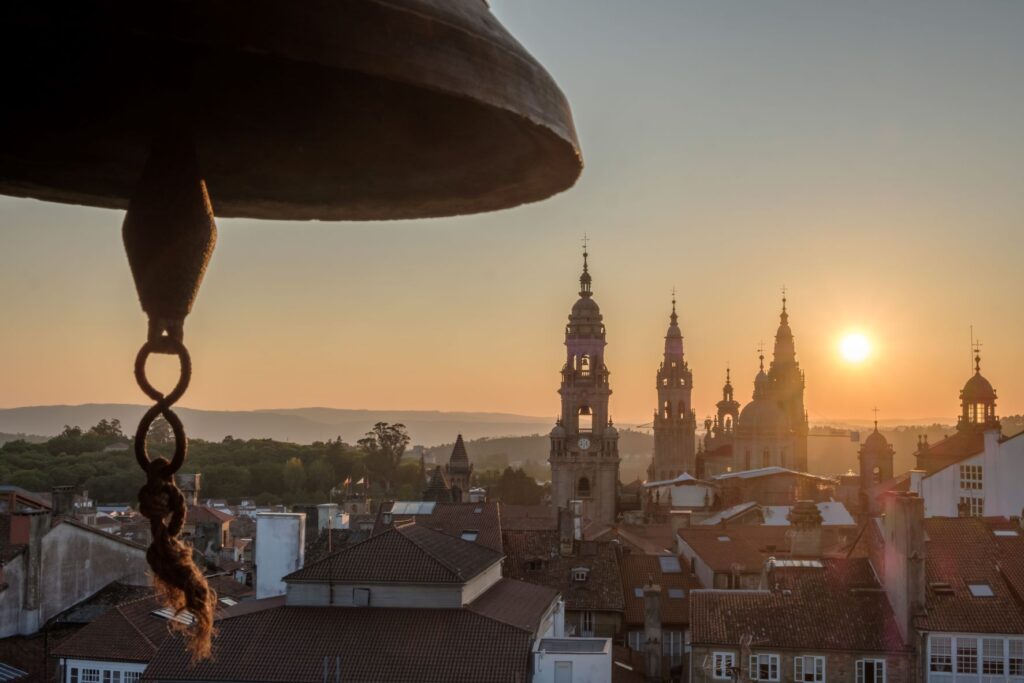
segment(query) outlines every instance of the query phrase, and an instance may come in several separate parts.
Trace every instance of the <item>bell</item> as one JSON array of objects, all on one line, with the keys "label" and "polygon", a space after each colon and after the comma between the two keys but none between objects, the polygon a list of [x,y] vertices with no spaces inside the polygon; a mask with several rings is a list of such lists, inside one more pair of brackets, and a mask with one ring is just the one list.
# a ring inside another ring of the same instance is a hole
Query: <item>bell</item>
[{"label": "bell", "polygon": [[267,0],[182,0],[170,3],[88,0],[72,3],[14,0],[0,9],[5,35],[2,48],[8,69],[0,151],[0,193],[45,200],[126,209],[145,163],[156,124],[189,125],[203,176],[217,216],[274,219],[367,220],[436,217],[496,210],[546,198],[573,185],[582,168],[581,156],[567,100],[549,75],[493,17],[484,0],[316,0],[299,4]]},{"label": "bell", "polygon": [[[187,507],[172,477],[186,458],[186,431],[172,408],[187,389],[192,369],[182,330],[217,239],[214,215],[268,219],[373,220],[448,216],[501,209],[544,199],[573,185],[583,166],[568,104],[553,80],[491,15],[484,0],[310,0],[299,3],[264,0],[177,0],[171,3],[83,0],[73,3],[13,0],[0,7],[5,36],[0,47],[7,65],[5,103],[0,110],[0,194],[127,210],[123,231],[132,272],[149,324],[147,340],[136,358],[135,375],[140,388],[154,401],[135,433],[135,455],[148,478],[139,495],[140,512],[150,520],[153,539],[146,556],[169,607],[193,615],[189,646],[196,660],[209,656],[216,598],[180,537]],[[145,364],[152,353],[177,355],[182,370],[176,386],[165,394],[148,381]],[[172,459],[150,458],[145,445],[150,425],[161,415],[171,425],[176,441]]]}]

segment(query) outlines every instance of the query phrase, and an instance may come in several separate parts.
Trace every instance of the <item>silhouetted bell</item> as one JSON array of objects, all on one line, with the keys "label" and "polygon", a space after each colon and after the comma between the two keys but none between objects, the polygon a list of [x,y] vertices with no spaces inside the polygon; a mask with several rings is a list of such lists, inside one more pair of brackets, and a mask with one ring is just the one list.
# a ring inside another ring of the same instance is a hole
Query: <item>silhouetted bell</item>
[{"label": "silhouetted bell", "polygon": [[573,185],[581,170],[581,160],[569,106],[551,77],[498,23],[483,0],[202,0],[177,0],[169,3],[85,0],[71,3],[13,0],[0,8],[6,68],[0,150],[0,193],[122,209],[136,188],[155,128],[164,121],[189,127],[216,215],[277,219],[385,219],[442,216],[500,209],[548,197]]}]

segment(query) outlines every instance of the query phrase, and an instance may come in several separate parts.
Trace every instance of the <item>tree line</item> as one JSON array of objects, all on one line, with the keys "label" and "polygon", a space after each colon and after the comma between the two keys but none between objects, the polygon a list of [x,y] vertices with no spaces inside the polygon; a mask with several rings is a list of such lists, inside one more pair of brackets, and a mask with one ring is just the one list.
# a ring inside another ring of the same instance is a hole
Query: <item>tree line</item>
[{"label": "tree line", "polygon": [[[323,502],[347,489],[364,489],[377,498],[413,500],[421,498],[424,486],[420,463],[405,457],[410,438],[404,425],[379,422],[356,444],[345,443],[340,437],[306,445],[263,439],[236,439],[229,435],[219,442],[189,439],[188,457],[182,471],[201,473],[201,498],[227,499],[232,504],[248,498],[261,505],[306,502]],[[88,429],[66,425],[59,435],[39,444],[17,439],[0,446],[0,481],[41,493],[59,485],[70,485],[86,490],[99,503],[133,502],[145,479],[133,456],[132,438],[125,434],[118,420],[103,420]],[[542,488],[523,472],[508,467],[504,472],[485,470],[476,475],[476,484],[485,486],[494,497],[503,491],[507,502],[526,503],[540,502]],[[149,432],[148,441],[150,454],[169,456],[173,448],[173,436],[166,422],[158,418]]]}]

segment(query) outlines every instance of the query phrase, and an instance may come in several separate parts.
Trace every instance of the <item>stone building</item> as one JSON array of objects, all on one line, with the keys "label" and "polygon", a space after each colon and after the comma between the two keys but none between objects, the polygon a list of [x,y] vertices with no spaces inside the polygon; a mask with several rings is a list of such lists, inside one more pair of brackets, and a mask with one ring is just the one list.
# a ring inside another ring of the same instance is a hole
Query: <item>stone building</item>
[{"label": "stone building", "polygon": [[876,419],[874,431],[868,436],[858,452],[859,470],[858,483],[859,487],[858,506],[861,513],[876,515],[880,513],[881,509],[877,498],[870,493],[878,485],[893,479],[894,473],[894,449],[885,437],[879,432]]},{"label": "stone building", "polygon": [[551,443],[549,461],[552,472],[552,500],[554,508],[566,507],[571,500],[581,500],[583,517],[611,525],[616,519],[620,461],[618,447],[618,434],[611,421],[608,410],[610,393],[609,371],[604,361],[606,331],[598,304],[593,299],[587,261],[588,253],[584,251],[583,271],[580,278],[580,297],[572,308],[565,331],[567,359],[561,373],[561,415],[550,435]]},{"label": "stone building", "polygon": [[693,381],[691,372],[684,358],[683,339],[678,323],[675,298],[673,298],[670,322],[665,338],[664,356],[656,376],[658,407],[655,412],[653,426],[655,443],[652,461],[648,469],[648,481],[662,481],[674,478],[684,473],[695,474],[695,436],[696,422],[691,400]]},{"label": "stone building", "polygon": [[473,468],[469,461],[462,435],[458,434],[449,462],[445,467],[445,473],[451,489],[451,501],[456,502],[469,502],[470,480]]}]

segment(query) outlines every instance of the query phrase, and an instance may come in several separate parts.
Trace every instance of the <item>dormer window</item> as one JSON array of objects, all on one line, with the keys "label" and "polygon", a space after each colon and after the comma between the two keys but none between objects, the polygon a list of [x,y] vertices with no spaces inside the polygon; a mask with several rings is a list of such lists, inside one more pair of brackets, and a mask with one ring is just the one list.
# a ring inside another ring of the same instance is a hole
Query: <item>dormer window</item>
[{"label": "dormer window", "polygon": [[587,581],[590,569],[586,567],[577,567],[572,569],[572,580],[575,582],[585,582]]},{"label": "dormer window", "polygon": [[460,537],[463,541],[472,542],[476,542],[479,532],[475,530],[463,530]]},{"label": "dormer window", "polygon": [[968,583],[968,589],[973,597],[994,597],[994,592],[990,584],[986,582],[977,582],[973,583]]}]

